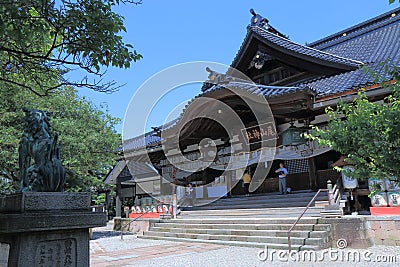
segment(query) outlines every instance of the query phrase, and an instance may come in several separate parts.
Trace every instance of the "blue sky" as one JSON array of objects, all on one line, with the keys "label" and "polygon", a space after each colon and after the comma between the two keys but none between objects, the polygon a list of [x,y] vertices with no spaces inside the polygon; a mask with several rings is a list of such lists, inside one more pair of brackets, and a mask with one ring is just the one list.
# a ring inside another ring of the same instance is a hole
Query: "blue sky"
[{"label": "blue sky", "polygon": [[[251,20],[250,8],[268,19],[270,24],[295,42],[303,44],[317,40],[398,7],[398,3],[389,5],[387,0],[338,0],[332,1],[314,0],[292,1],[266,0],[244,0],[218,1],[214,0],[188,1],[179,0],[161,1],[144,0],[142,5],[122,5],[114,10],[125,17],[127,32],[123,34],[125,42],[132,44],[137,51],[143,55],[143,59],[133,64],[130,69],[123,70],[117,69],[108,69],[104,80],[115,80],[119,85],[126,84],[113,94],[96,93],[85,89],[80,89],[80,94],[89,98],[97,105],[101,103],[107,104],[110,112],[115,117],[124,118],[125,111],[136,89],[150,77],[165,68],[181,63],[193,61],[211,61],[229,65],[235,56],[246,34],[246,27]],[[182,102],[190,99],[199,93],[201,84],[189,86],[183,86],[175,90],[160,101],[150,116],[148,122],[148,128],[162,124],[169,112]],[[72,77],[78,77],[82,73],[75,72]],[[121,133],[122,124],[115,129]],[[137,134],[141,134],[144,130],[138,129]]]}]

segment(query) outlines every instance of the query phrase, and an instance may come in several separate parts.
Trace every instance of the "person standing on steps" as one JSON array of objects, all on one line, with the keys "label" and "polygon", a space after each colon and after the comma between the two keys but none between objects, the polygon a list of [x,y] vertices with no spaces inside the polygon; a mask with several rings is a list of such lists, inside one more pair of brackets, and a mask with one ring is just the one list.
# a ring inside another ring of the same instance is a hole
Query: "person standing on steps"
[{"label": "person standing on steps", "polygon": [[286,182],[286,177],[288,173],[287,169],[285,168],[284,163],[281,163],[279,164],[280,168],[279,168],[274,172],[277,173],[278,173],[279,179],[279,190],[280,194],[285,194],[287,193]]},{"label": "person standing on steps", "polygon": [[249,186],[251,181],[251,177],[249,173],[246,171],[243,176],[242,178],[246,196],[249,196]]},{"label": "person standing on steps", "polygon": [[189,207],[192,207],[194,204],[194,189],[191,183],[189,183],[187,189],[186,187],[186,192],[187,198],[189,201]]}]

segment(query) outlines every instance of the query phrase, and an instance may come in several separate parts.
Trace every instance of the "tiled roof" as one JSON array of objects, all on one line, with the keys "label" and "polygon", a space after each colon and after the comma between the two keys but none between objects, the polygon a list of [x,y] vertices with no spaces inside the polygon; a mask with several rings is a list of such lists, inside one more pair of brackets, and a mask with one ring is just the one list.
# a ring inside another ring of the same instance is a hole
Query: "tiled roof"
[{"label": "tiled roof", "polygon": [[300,55],[324,61],[351,67],[359,67],[354,70],[344,71],[343,73],[328,77],[322,77],[316,80],[304,81],[300,84],[294,86],[302,89],[306,86],[316,92],[317,97],[331,95],[373,84],[375,77],[364,71],[364,68],[360,68],[362,64],[371,71],[380,75],[385,75],[384,68],[380,63],[384,61],[390,61],[390,64],[400,66],[400,8],[396,9],[374,18],[307,45],[301,45],[273,33],[264,28],[256,26],[248,26],[248,33],[239,51],[232,64],[233,67],[237,62],[238,57],[250,35],[255,34],[268,44]]},{"label": "tiled roof", "polygon": [[400,19],[399,15],[400,8],[392,10],[381,15],[348,28],[336,33],[329,36],[308,44],[308,46],[321,50],[324,50],[330,47],[337,45],[350,39],[355,39],[355,38],[390,24]]},{"label": "tiled roof", "polygon": [[[323,61],[342,65],[357,69],[344,72],[333,76],[316,79],[300,83],[295,86],[291,87],[256,85],[244,82],[229,82],[226,86],[233,87],[249,91],[251,93],[264,96],[270,98],[301,91],[307,91],[319,97],[327,96],[373,84],[375,83],[374,78],[362,68],[358,68],[362,63],[372,71],[379,74],[384,74],[384,68],[380,62],[390,60],[393,65],[400,66],[400,8],[394,10],[345,30],[312,43],[307,46],[298,44],[258,26],[249,26],[247,35],[239,51],[244,48],[244,44],[249,37],[251,33],[255,33],[266,41],[273,45],[303,56],[308,56]],[[151,146],[157,146],[161,144],[161,138],[152,132],[124,141],[125,150],[131,150],[142,149]],[[212,92],[224,88],[224,85],[214,85],[209,88],[205,87],[204,93],[197,96],[198,97]],[[162,131],[174,126],[179,118],[159,127]],[[238,59],[238,54],[231,65],[233,66]],[[397,15],[392,16],[393,13]]]},{"label": "tiled roof", "polygon": [[[358,89],[366,86],[371,85],[376,83],[374,77],[370,75],[370,72],[365,70],[363,67],[354,71],[347,72],[333,76],[297,85],[300,87],[306,86],[310,88],[316,92],[316,98],[333,95],[350,90],[354,89]],[[381,63],[373,63],[365,67],[380,75],[385,75],[387,80],[391,78],[385,74],[384,67]]]},{"label": "tiled roof", "polygon": [[350,37],[355,34],[348,34],[351,36],[345,38],[345,40],[322,48],[325,52],[336,54],[340,56],[353,58],[367,63],[380,61],[398,56],[398,53],[400,45],[399,38],[400,40],[400,19],[396,19],[390,24],[382,25],[382,27],[373,29],[374,30],[368,31],[364,30],[362,34]]},{"label": "tiled roof", "polygon": [[[316,94],[311,89],[305,86],[299,87],[293,87],[271,86],[250,83],[242,82],[229,82],[231,83],[214,85],[203,93],[198,95],[191,100],[193,101],[197,98],[211,93],[222,89],[226,87],[244,90],[253,94],[270,98],[288,94],[302,91],[311,93],[312,94]],[[153,130],[143,135],[138,136],[124,141],[123,149],[121,148],[117,151],[132,151],[161,145],[161,139],[158,135],[154,135]],[[181,115],[176,119],[165,124],[159,127],[160,130],[166,130],[174,126],[182,115],[184,110]],[[191,103],[189,102],[187,106]]]},{"label": "tiled roof", "polygon": [[270,86],[250,83],[242,82],[231,82],[227,84],[222,84],[216,85],[205,91],[205,93],[210,93],[222,89],[226,87],[245,90],[253,94],[267,97],[268,98],[275,97],[301,91],[309,91],[312,93],[310,89],[305,86],[297,87]]},{"label": "tiled roof", "polygon": [[[388,63],[396,66],[400,66],[400,13],[400,8],[382,15],[376,18],[350,28],[316,42],[310,44],[311,47],[340,56],[347,57],[367,62],[366,67],[371,71],[380,75],[385,75],[384,67],[382,66],[381,62],[387,61]],[[359,69],[314,81],[307,82],[300,86],[306,85],[317,91],[317,97],[325,96],[335,94],[349,90],[358,88],[375,83],[375,78],[363,69]],[[393,17],[392,14],[398,14]]]},{"label": "tiled roof", "polygon": [[334,63],[346,66],[354,69],[363,64],[363,62],[340,56],[327,52],[318,50],[307,46],[296,43],[286,38],[279,36],[268,31],[262,28],[255,26],[249,26],[248,29],[264,39],[264,41],[271,43],[271,44],[298,54],[317,59],[323,61]]},{"label": "tiled roof", "polygon": [[[156,147],[160,145],[161,145],[161,137],[158,135],[156,135],[155,131],[151,131],[144,134],[137,136],[136,137],[124,140],[123,145],[123,147],[120,147],[116,152],[130,151],[147,148],[150,147]],[[159,126],[160,127],[154,127],[159,129],[158,130],[162,131],[166,130],[174,125],[175,125],[178,120],[178,118]]]},{"label": "tiled roof", "polygon": [[155,145],[157,145],[160,143],[161,139],[159,136],[155,135],[153,131],[130,139],[124,140],[123,144],[123,148],[120,148],[120,151],[129,151],[147,147]]}]

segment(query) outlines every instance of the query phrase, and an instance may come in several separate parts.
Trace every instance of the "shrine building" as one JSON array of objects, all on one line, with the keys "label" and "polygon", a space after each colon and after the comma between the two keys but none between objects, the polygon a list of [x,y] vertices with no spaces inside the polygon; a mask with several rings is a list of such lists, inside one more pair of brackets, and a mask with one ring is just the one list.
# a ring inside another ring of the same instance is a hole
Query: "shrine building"
[{"label": "shrine building", "polygon": [[[199,93],[186,107],[181,116],[142,135],[124,141],[124,146],[119,151],[118,163],[105,179],[105,184],[115,184],[117,189],[117,207],[121,205],[121,198],[155,197],[164,202],[170,201],[175,191],[179,200],[184,197],[186,188],[189,183],[194,186],[196,200],[242,196],[246,193],[241,181],[244,172],[259,176],[252,188],[251,195],[260,195],[278,192],[278,176],[275,171],[283,162],[288,171],[286,180],[292,194],[326,188],[328,179],[334,184],[339,183],[345,193],[354,200],[349,200],[348,210],[367,210],[370,206],[368,183],[360,181],[356,188],[347,188],[343,183],[341,174],[331,167],[341,158],[341,154],[304,138],[303,134],[309,131],[312,125],[324,128],[327,124],[326,108],[334,106],[340,101],[353,101],[360,89],[364,89],[369,99],[374,102],[383,101],[390,93],[389,89],[375,82],[375,78],[371,73],[384,76],[390,81],[394,77],[389,77],[382,62],[396,66],[400,66],[400,7],[391,11],[308,44],[300,44],[289,38],[265,18],[251,9],[251,19],[242,43],[230,66],[234,70],[244,74],[249,80],[237,78],[231,70],[225,73],[219,73],[207,67],[208,78],[199,89]],[[221,102],[236,112],[241,124],[233,122],[230,129],[226,129],[213,119],[198,116],[194,119],[189,118],[199,110],[206,110],[216,116],[225,112],[217,105],[196,102],[201,96]],[[198,164],[200,159],[208,163],[206,169],[188,165]],[[263,110],[262,101],[268,102],[268,108]],[[184,158],[174,155],[177,148]],[[261,121],[256,113],[265,114]],[[178,135],[179,142],[171,141]],[[188,167],[195,168],[193,172],[187,171]],[[121,216],[121,210],[117,209],[117,216]],[[206,139],[209,143],[202,143]]]}]

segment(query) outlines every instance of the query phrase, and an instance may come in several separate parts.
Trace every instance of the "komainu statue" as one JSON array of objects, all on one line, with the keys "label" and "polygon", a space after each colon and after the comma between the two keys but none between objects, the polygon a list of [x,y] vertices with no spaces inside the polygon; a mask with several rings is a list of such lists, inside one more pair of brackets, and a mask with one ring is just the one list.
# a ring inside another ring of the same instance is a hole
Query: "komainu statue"
[{"label": "komainu statue", "polygon": [[24,109],[25,115],[25,128],[19,146],[19,165],[21,181],[21,191],[50,192],[61,192],[64,190],[65,178],[65,170],[61,163],[60,156],[60,149],[57,143],[58,139],[57,132],[54,136],[54,139],[51,138],[51,128],[48,115],[43,111],[32,109]]}]

